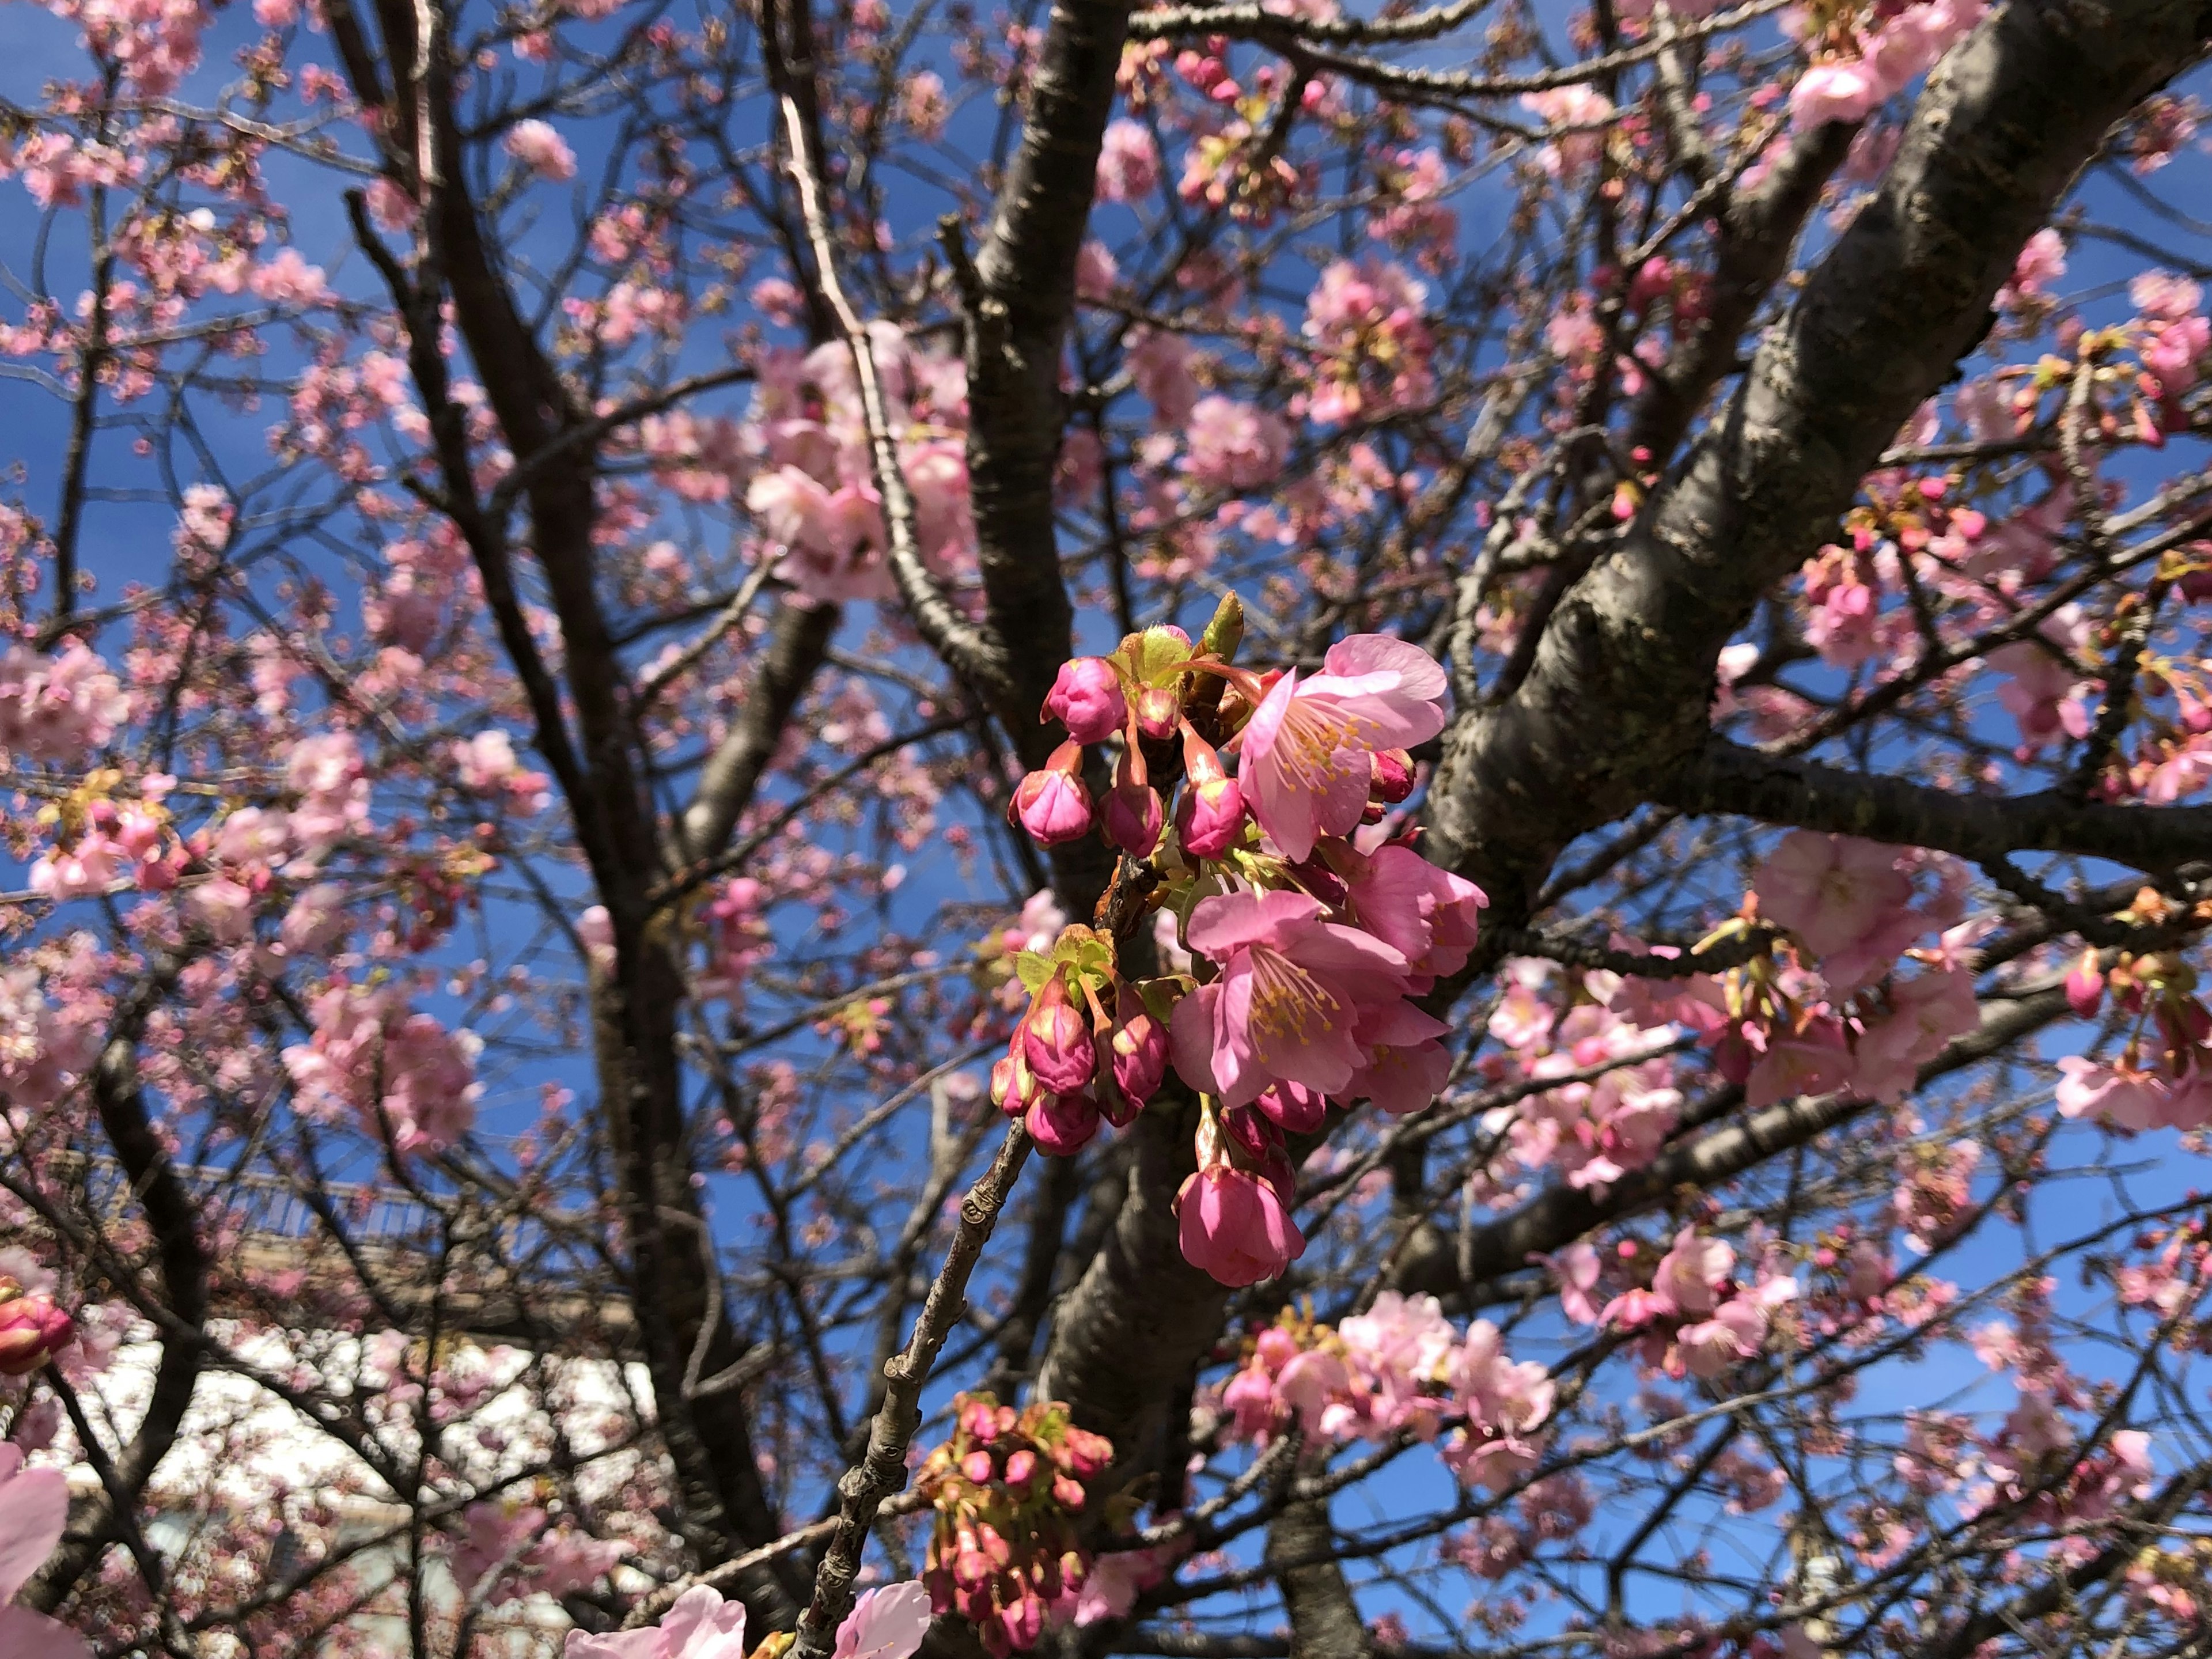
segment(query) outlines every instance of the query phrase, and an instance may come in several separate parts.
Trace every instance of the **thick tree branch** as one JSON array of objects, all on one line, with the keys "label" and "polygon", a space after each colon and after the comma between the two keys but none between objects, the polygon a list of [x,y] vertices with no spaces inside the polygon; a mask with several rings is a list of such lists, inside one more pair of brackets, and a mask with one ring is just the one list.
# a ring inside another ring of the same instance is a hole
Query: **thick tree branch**
[{"label": "thick tree branch", "polygon": [[1825,536],[1901,424],[1972,344],[2015,255],[2116,119],[2197,55],[2209,23],[2202,0],[2112,8],[2097,0],[2051,0],[1998,9],[1933,73],[1883,185],[1812,274],[1790,316],[1765,339],[1745,380],[1632,532],[1571,589],[1551,620],[1528,678],[1504,704],[1463,717],[1449,734],[1429,810],[1430,853],[1489,890],[1495,920],[1518,924],[1557,854],[1571,838],[1632,811],[1704,746],[1716,653],[1748,618],[1765,589]]},{"label": "thick tree branch", "polygon": [[1962,795],[1895,776],[1852,773],[1798,758],[1771,757],[1717,738],[1655,789],[1653,799],[1690,813],[1729,813],[1765,822],[1948,851],[1978,863],[2031,851],[2101,858],[2147,872],[2163,872],[2202,857],[2212,845],[2212,806],[2149,806],[2081,802],[2059,789],[2015,797]]}]

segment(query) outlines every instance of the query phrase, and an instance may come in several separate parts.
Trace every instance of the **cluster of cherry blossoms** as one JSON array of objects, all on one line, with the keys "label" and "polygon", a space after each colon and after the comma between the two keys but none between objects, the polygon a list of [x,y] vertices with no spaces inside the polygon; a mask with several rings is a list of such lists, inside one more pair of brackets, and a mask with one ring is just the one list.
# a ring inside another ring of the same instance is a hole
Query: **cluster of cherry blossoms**
[{"label": "cluster of cherry blossoms", "polygon": [[[727,1600],[713,1586],[702,1584],[685,1590],[653,1626],[605,1634],[571,1630],[565,1641],[564,1659],[780,1659],[794,1639],[788,1632],[773,1632],[752,1648],[746,1645],[746,1609],[742,1602]],[[836,1633],[832,1659],[908,1659],[921,1645],[931,1622],[928,1599],[919,1583],[908,1581],[878,1587],[862,1594]]]},{"label": "cluster of cherry blossoms", "polygon": [[313,1028],[307,1042],[286,1047],[282,1058],[295,1086],[300,1110],[329,1121],[356,1120],[365,1133],[402,1155],[435,1152],[454,1143],[471,1125],[482,1086],[475,1079],[475,1064],[483,1042],[472,1031],[450,1031],[432,1015],[410,1009],[403,994],[390,985],[366,986],[337,981],[318,995],[312,1005]]},{"label": "cluster of cherry blossoms", "polygon": [[[643,428],[647,451],[684,477],[711,480],[723,489],[739,486],[779,575],[817,602],[890,599],[894,593],[884,558],[886,533],[852,353],[840,342],[803,352],[781,348],[762,354],[752,404],[742,423],[705,426],[689,418],[658,417]],[[898,328],[885,323],[872,329],[871,347],[907,485],[913,496],[921,555],[945,573],[956,573],[972,559],[974,537],[963,447],[966,417],[965,368],[959,357],[908,340]]]},{"label": "cluster of cherry blossoms", "polygon": [[[1177,1200],[1185,1255],[1226,1284],[1246,1285],[1273,1276],[1303,1252],[1288,1138],[1319,1130],[1329,1103],[1370,1099],[1394,1115],[1425,1108],[1444,1085],[1449,1067],[1441,1024],[1413,1001],[1469,960],[1482,893],[1431,863],[1383,822],[1417,785],[1409,750],[1443,729],[1443,672],[1420,648],[1384,635],[1355,635],[1330,647],[1317,674],[1254,672],[1231,661],[1242,635],[1242,609],[1228,599],[1197,644],[1172,626],[1130,635],[1113,654],[1066,663],[1045,707],[1070,736],[1016,791],[1011,815],[1048,847],[1097,834],[1145,872],[1148,905],[1174,919],[1194,971],[1133,981],[1120,975],[1116,939],[1081,925],[1065,928],[1050,950],[1016,959],[1031,1001],[994,1075],[993,1097],[1056,1154],[1079,1150],[1104,1121],[1126,1124],[1164,1083],[1168,1065],[1201,1100],[1197,1166]],[[1088,750],[1112,744],[1111,785],[1096,792],[1085,774]]]},{"label": "cluster of cherry blossoms", "polygon": [[1368,1310],[1328,1326],[1288,1309],[1248,1344],[1243,1363],[1219,1389],[1231,1437],[1261,1444],[1294,1426],[1313,1441],[1340,1445],[1358,1438],[1380,1442],[1407,1432],[1427,1442],[1452,1429],[1440,1455],[1462,1480],[1503,1492],[1538,1463],[1544,1449],[1556,1390],[1541,1363],[1508,1359],[1497,1326],[1478,1320],[1462,1334],[1445,1318],[1436,1298],[1383,1291]]},{"label": "cluster of cherry blossoms", "polygon": [[[1831,121],[1857,122],[1928,70],[1955,43],[1972,29],[1986,9],[1986,0],[1915,0],[1901,7],[1877,6],[1863,18],[1849,8],[1839,9],[1810,44],[1821,51],[1821,58],[1798,79],[1789,98],[1792,118],[1801,128]],[[1818,27],[1808,9],[1796,15],[1802,33]]]},{"label": "cluster of cherry blossoms", "polygon": [[1606,1255],[1586,1241],[1569,1247],[1551,1262],[1568,1318],[1637,1338],[1644,1362],[1676,1377],[1716,1378],[1764,1351],[1778,1310],[1796,1300],[1800,1291],[1794,1276],[1767,1262],[1747,1279],[1739,1274],[1736,1252],[1727,1243],[1685,1225],[1663,1253],[1625,1237]]},{"label": "cluster of cherry blossoms", "polygon": [[1035,1648],[1048,1626],[1073,1618],[1092,1565],[1075,1524],[1088,1498],[1085,1483],[1107,1469],[1114,1453],[1108,1440],[1073,1425],[1065,1406],[1036,1401],[1018,1412],[986,1392],[956,1396],[954,1433],[922,1463],[916,1485],[936,1510],[923,1581],[934,1609],[969,1620],[988,1652],[997,1656]]},{"label": "cluster of cherry blossoms", "polygon": [[494,1606],[537,1594],[559,1598],[587,1589],[633,1551],[626,1540],[597,1539],[571,1527],[553,1525],[546,1510],[537,1504],[507,1501],[477,1503],[464,1513],[465,1533],[451,1557],[454,1577],[463,1589]]},{"label": "cluster of cherry blossoms", "polygon": [[[2066,982],[2069,1000],[2077,1015],[2094,1017],[2109,991],[2124,1039],[2118,1058],[2104,1062],[2077,1054],[2060,1058],[2057,1104],[2067,1117],[2087,1117],[2113,1128],[2138,1132],[2162,1127],[2192,1132],[2212,1126],[2212,1013],[2197,994],[2198,975],[2178,951],[2141,956],[2120,951],[2108,969],[2094,949],[2087,949]],[[2133,921],[2165,920],[2172,907],[2154,890],[2144,889],[2124,917]]]}]

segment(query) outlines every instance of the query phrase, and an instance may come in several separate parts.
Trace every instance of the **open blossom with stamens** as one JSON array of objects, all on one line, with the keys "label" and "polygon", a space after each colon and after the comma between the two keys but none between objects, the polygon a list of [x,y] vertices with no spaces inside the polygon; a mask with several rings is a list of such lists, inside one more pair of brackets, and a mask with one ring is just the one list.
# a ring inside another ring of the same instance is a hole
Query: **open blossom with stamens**
[{"label": "open blossom with stamens", "polygon": [[1253,1101],[1271,1084],[1287,1080],[1327,1094],[1343,1091],[1370,1060],[1356,1037],[1361,1014],[1402,1002],[1406,959],[1389,945],[1353,928],[1324,921],[1320,902],[1304,893],[1234,893],[1203,900],[1194,908],[1187,933],[1191,948],[1222,965],[1221,976],[1178,1002],[1170,1024],[1176,1067],[1187,1084],[1232,1106]]},{"label": "open blossom with stamens", "polygon": [[1386,635],[1351,635],[1328,649],[1322,673],[1302,680],[1294,669],[1273,686],[1237,739],[1241,754],[1239,778],[1244,799],[1255,819],[1285,856],[1297,862],[1308,859],[1322,835],[1346,836],[1359,824],[1370,798],[1375,752],[1418,745],[1443,730],[1446,682],[1443,669],[1420,647]]}]

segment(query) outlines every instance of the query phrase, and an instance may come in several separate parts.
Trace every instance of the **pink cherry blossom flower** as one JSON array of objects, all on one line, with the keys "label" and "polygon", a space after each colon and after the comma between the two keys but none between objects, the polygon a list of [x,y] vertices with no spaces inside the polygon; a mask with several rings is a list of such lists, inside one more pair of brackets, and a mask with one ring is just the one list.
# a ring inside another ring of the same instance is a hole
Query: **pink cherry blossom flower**
[{"label": "pink cherry blossom flower", "polygon": [[2056,1090],[2056,1100],[2061,1114],[2069,1117],[2087,1117],[2110,1127],[2138,1133],[2157,1127],[2167,1119],[2167,1090],[2162,1080],[2147,1072],[2124,1065],[2103,1065],[2080,1055],[2067,1055],[2057,1061],[2063,1077]]},{"label": "pink cherry blossom flower", "polygon": [[1881,82],[1865,63],[1854,59],[1838,59],[1808,68],[1792,88],[1789,105],[1793,121],[1800,130],[1814,128],[1830,122],[1854,123],[1863,119],[1885,96]]},{"label": "pink cherry blossom flower", "polygon": [[1363,635],[1346,638],[1328,649],[1321,674],[1302,680],[1294,670],[1273,685],[1237,741],[1241,757],[1238,776],[1247,807],[1285,856],[1299,862],[1310,857],[1320,836],[1347,834],[1358,824],[1369,798],[1376,750],[1413,747],[1443,730],[1446,684],[1442,668],[1419,647],[1385,635]]},{"label": "pink cherry blossom flower", "polygon": [[1722,1240],[1700,1237],[1692,1227],[1682,1228],[1669,1250],[1661,1260],[1655,1276],[1655,1288],[1668,1297],[1683,1314],[1709,1313],[1716,1304],[1716,1292],[1727,1283],[1735,1259],[1733,1249]]},{"label": "pink cherry blossom flower", "polygon": [[1567,129],[1539,152],[1539,164],[1553,175],[1571,179],[1595,164],[1604,153],[1605,134],[1601,127],[1617,112],[1611,100],[1587,82],[1522,94],[1520,104],[1551,129]]},{"label": "pink cherry blossom flower", "polygon": [[1119,118],[1108,125],[1103,136],[1097,168],[1097,192],[1100,201],[1125,204],[1147,196],[1158,187],[1160,176],[1160,156],[1151,131],[1137,121]]},{"label": "pink cherry blossom flower", "polygon": [[747,1659],[745,1607],[742,1602],[727,1601],[713,1587],[701,1584],[685,1591],[654,1626],[637,1630],[602,1634],[571,1630],[566,1639],[563,1659]]},{"label": "pink cherry blossom flower", "polygon": [[1676,1334],[1676,1343],[1685,1365],[1692,1376],[1711,1379],[1758,1352],[1764,1343],[1768,1325],[1765,1312],[1753,1299],[1738,1297],[1718,1306],[1710,1319],[1684,1326]]},{"label": "pink cherry blossom flower", "polygon": [[1585,1241],[1571,1245],[1553,1256],[1541,1258],[1559,1287],[1563,1313],[1571,1320],[1583,1325],[1597,1324],[1600,1316],[1598,1306],[1591,1293],[1597,1289],[1603,1267],[1595,1248]]},{"label": "pink cherry blossom flower", "polygon": [[832,1659],[907,1659],[919,1649],[928,1631],[932,1617],[929,1593],[920,1581],[905,1581],[870,1589],[858,1598],[853,1610],[839,1627]]},{"label": "pink cherry blossom flower", "polygon": [[1280,418],[1268,410],[1218,394],[1208,394],[1193,404],[1184,422],[1188,447],[1183,467],[1194,481],[1208,489],[1226,493],[1250,489],[1272,483],[1280,473],[1290,447],[1290,429]]},{"label": "pink cherry blossom flower", "polygon": [[1414,989],[1464,968],[1475,943],[1477,918],[1488,900],[1479,887],[1430,862],[1410,847],[1389,844],[1361,861],[1348,883],[1350,908],[1360,927],[1400,951],[1407,960]]},{"label": "pink cherry blossom flower", "polygon": [[1875,931],[1884,921],[1910,904],[1914,892],[1910,877],[1898,868],[1896,848],[1854,838],[1798,830],[1785,836],[1754,874],[1761,913],[1794,933],[1817,957],[1838,953]]},{"label": "pink cherry blossom flower", "polygon": [[1844,1086],[1852,1076],[1852,1058],[1841,1023],[1832,1016],[1811,1019],[1800,1031],[1777,1031],[1768,1038],[1766,1049],[1752,1068],[1746,1083],[1746,1104],[1754,1109],[1782,1100],[1825,1094]]},{"label": "pink cherry blossom flower", "polygon": [[535,118],[520,121],[507,133],[502,143],[507,153],[532,170],[539,179],[550,182],[564,182],[575,178],[576,161],[573,150],[550,124]]},{"label": "pink cherry blossom flower", "polygon": [[62,1472],[53,1468],[24,1469],[21,1447],[0,1442],[0,1653],[16,1659],[90,1659],[91,1647],[61,1623],[14,1603],[14,1598],[56,1548],[66,1525],[69,1504],[66,1480]]},{"label": "pink cherry blossom flower", "polygon": [[1397,1002],[1404,991],[1405,960],[1395,950],[1355,929],[1324,921],[1320,903],[1304,893],[1276,891],[1222,895],[1199,902],[1186,930],[1190,947],[1221,965],[1220,977],[1182,999],[1170,1025],[1177,1070],[1189,1086],[1219,1097],[1225,1106],[1249,1103],[1273,1082],[1292,1081],[1325,1094],[1342,1091],[1369,1060],[1356,1039],[1356,1026],[1364,1008]]}]

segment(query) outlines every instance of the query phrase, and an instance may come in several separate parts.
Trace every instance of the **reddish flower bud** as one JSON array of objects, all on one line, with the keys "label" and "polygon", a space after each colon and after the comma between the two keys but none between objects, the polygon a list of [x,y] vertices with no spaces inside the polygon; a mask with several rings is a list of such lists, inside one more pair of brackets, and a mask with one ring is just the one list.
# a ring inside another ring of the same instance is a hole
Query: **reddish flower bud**
[{"label": "reddish flower bud", "polygon": [[1014,1452],[1006,1462],[1006,1480],[1010,1486],[1019,1488],[1026,1486],[1036,1474],[1039,1462],[1032,1450],[1024,1448]]},{"label": "reddish flower bud", "polygon": [[1220,1127],[1228,1139],[1255,1162],[1264,1163],[1283,1154],[1282,1132],[1273,1121],[1249,1103],[1226,1108],[1219,1115]]},{"label": "reddish flower bud", "polygon": [[1042,1634],[1043,1625],[1043,1605],[1033,1594],[1024,1594],[1000,1613],[1000,1625],[1011,1648],[1018,1651],[1027,1651],[1033,1648]]},{"label": "reddish flower bud", "polygon": [[1208,860],[1222,857],[1242,839],[1246,813],[1240,786],[1235,779],[1225,777],[1202,783],[1194,782],[1185,789],[1178,805],[1176,819],[1178,839],[1187,856]]},{"label": "reddish flower bud", "polygon": [[1070,1510],[1079,1510],[1085,1499],[1085,1490],[1081,1484],[1070,1477],[1063,1474],[1055,1476],[1053,1482],[1053,1492],[1055,1502]]},{"label": "reddish flower bud", "polygon": [[1073,1156],[1096,1136],[1102,1119],[1097,1103],[1087,1094],[1042,1095],[1030,1107],[1026,1121],[1030,1132],[1042,1151],[1051,1156]]},{"label": "reddish flower bud", "polygon": [[1057,974],[1038,992],[1023,1024],[1021,1036],[1026,1061],[1043,1090],[1054,1094],[1073,1095],[1085,1091],[1093,1076],[1096,1057],[1088,1024],[1069,996],[1064,978]]},{"label": "reddish flower bud", "polygon": [[1086,1479],[1103,1472],[1113,1461],[1112,1443],[1105,1436],[1071,1426],[1063,1436],[1060,1450],[1066,1467],[1075,1475]]},{"label": "reddish flower bud", "polygon": [[26,1292],[15,1279],[0,1275],[0,1375],[20,1376],[38,1370],[74,1338],[74,1322],[70,1314],[57,1306],[46,1292]]},{"label": "reddish flower bud", "polygon": [[1304,1252],[1304,1242],[1278,1188],[1271,1182],[1225,1165],[1200,1170],[1186,1179],[1176,1198],[1181,1244],[1185,1258],[1224,1285],[1246,1286],[1277,1275]]},{"label": "reddish flower bud", "polygon": [[2105,981],[2096,950],[2091,947],[2085,950],[2079,962],[2065,981],[2065,994],[2069,1006],[2076,1015],[2087,1018],[2095,1013],[2102,1000]]},{"label": "reddish flower bud", "polygon": [[993,1458],[988,1451],[978,1449],[969,1453],[961,1462],[962,1473],[970,1481],[977,1485],[987,1485],[994,1479],[996,1471]]},{"label": "reddish flower bud", "polygon": [[1119,676],[1112,664],[1103,658],[1081,657],[1064,662],[1044,704],[1044,717],[1060,719],[1077,743],[1090,744],[1105,741],[1122,727],[1126,718],[1127,706]]},{"label": "reddish flower bud", "polygon": [[1122,783],[1113,788],[1107,796],[1103,814],[1103,829],[1107,840],[1132,858],[1148,857],[1158,845],[1165,815],[1158,793],[1145,784]]},{"label": "reddish flower bud", "polygon": [[1041,1092],[1035,1076],[1027,1062],[1018,1033],[1009,1053],[994,1064],[991,1075],[991,1099],[1009,1117],[1022,1117]]},{"label": "reddish flower bud", "polygon": [[1093,817],[1092,803],[1080,777],[1067,770],[1048,768],[1026,775],[1015,792],[1009,815],[1041,845],[1050,847],[1079,839],[1091,831]]},{"label": "reddish flower bud", "polygon": [[1112,1074],[1120,1091],[1139,1110],[1161,1087],[1170,1054],[1169,1036],[1165,1024],[1152,1017],[1140,994],[1125,984],[1117,990],[1115,1023],[1110,1039]]},{"label": "reddish flower bud", "polygon": [[1412,794],[1414,786],[1413,767],[1410,755],[1402,749],[1372,752],[1370,758],[1372,768],[1371,793],[1383,803],[1394,805],[1403,802]]}]

